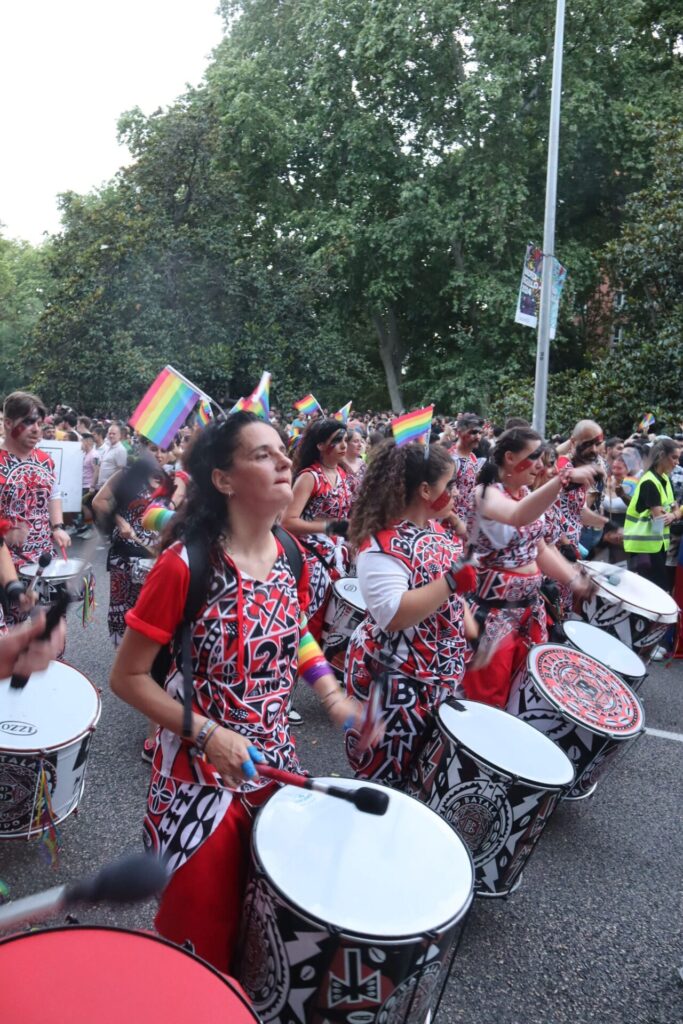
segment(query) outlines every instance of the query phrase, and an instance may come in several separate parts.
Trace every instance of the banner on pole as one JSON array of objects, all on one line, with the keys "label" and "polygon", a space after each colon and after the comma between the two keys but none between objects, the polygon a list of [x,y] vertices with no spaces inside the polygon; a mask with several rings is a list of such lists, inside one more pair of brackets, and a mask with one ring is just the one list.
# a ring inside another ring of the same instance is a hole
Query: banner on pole
[{"label": "banner on pole", "polygon": [[[543,255],[541,248],[530,243],[527,247],[514,322],[537,329],[540,305]],[[550,339],[555,339],[560,298],[567,273],[566,268],[561,265],[558,260],[553,259],[553,275],[551,299],[551,314]]]}]

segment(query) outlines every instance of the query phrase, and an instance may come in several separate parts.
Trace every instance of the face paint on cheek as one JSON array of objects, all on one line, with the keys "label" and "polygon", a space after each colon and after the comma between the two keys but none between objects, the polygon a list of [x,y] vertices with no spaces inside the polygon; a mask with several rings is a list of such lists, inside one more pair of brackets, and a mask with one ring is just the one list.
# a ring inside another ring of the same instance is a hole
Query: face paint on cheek
[{"label": "face paint on cheek", "polygon": [[527,458],[520,461],[514,468],[514,472],[523,472],[529,469],[533,464],[531,459]]},{"label": "face paint on cheek", "polygon": [[442,494],[428,507],[435,512],[439,512],[445,509],[451,500],[451,492],[447,489],[442,492]]},{"label": "face paint on cheek", "polygon": [[26,424],[22,420],[13,427],[10,437],[14,440],[19,438],[27,428]]}]

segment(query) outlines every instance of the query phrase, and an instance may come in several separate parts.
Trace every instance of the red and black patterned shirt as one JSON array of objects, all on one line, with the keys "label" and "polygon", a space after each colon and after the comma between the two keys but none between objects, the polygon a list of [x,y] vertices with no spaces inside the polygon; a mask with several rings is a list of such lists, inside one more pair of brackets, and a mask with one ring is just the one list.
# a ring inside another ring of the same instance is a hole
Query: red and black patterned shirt
[{"label": "red and black patterned shirt", "polygon": [[50,500],[60,497],[56,489],[56,478],[54,462],[48,452],[35,448],[24,457],[16,456],[3,447],[0,451],[0,518],[8,519],[13,525],[27,524],[29,528],[27,540],[21,547],[9,546],[16,568],[37,562],[40,554],[53,548],[49,511]]}]

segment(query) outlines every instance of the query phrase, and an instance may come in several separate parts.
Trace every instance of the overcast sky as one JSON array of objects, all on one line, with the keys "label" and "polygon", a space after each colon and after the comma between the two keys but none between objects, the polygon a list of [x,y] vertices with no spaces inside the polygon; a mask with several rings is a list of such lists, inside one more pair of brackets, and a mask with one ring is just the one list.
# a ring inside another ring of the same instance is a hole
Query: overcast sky
[{"label": "overcast sky", "polygon": [[215,12],[217,0],[7,0],[0,0],[0,150],[0,229],[5,237],[41,242],[44,231],[55,232],[60,228],[56,197],[62,191],[86,192],[110,178],[128,158],[127,150],[116,145],[116,124],[120,113],[137,105],[147,114],[172,102],[188,84],[199,85],[211,52],[222,36],[222,21]]}]

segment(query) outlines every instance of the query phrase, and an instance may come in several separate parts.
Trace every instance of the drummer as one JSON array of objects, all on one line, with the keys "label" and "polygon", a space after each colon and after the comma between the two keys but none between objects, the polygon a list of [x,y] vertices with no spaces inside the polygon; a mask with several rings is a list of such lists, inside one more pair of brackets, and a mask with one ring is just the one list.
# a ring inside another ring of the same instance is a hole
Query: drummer
[{"label": "drummer", "polygon": [[[49,454],[37,447],[42,438],[42,427],[46,412],[43,402],[34,394],[18,391],[7,396],[4,403],[5,436],[0,447],[0,518],[9,520],[10,528],[5,537],[16,569],[37,562],[41,553],[53,551],[53,545],[63,550],[70,546],[72,540],[64,529],[61,494],[58,489],[54,464]],[[23,615],[13,608],[8,621],[15,621]]]},{"label": "drummer", "polygon": [[[126,617],[128,627],[113,667],[111,686],[117,694],[159,724],[145,827],[146,846],[163,856],[173,872],[155,922],[161,934],[180,944],[189,940],[198,954],[220,969],[227,972],[237,942],[253,814],[273,790],[255,775],[259,760],[265,757],[279,768],[300,771],[287,715],[298,672],[312,686],[335,725],[360,724],[361,707],[343,694],[306,626],[305,610],[308,602],[308,573],[302,556],[299,575],[270,528],[292,500],[291,464],[278,433],[252,413],[240,412],[204,428],[187,451],[186,462],[190,477],[188,497],[164,540],[165,547],[143,588],[135,608]],[[164,691],[149,676],[156,654],[173,638],[183,618],[190,580],[187,543],[203,551],[206,581],[202,591],[208,596],[192,625],[193,745],[181,740],[183,679],[176,652]]]},{"label": "drummer", "polygon": [[6,633],[7,627],[5,612],[15,621],[22,620],[35,604],[37,600],[37,595],[34,590],[27,594],[24,584],[18,579],[15,567],[4,537],[10,526],[9,521],[0,521],[0,634]]},{"label": "drummer", "polygon": [[513,675],[532,644],[545,642],[547,638],[546,614],[541,593],[542,574],[568,586],[575,595],[583,595],[591,591],[591,582],[544,540],[547,528],[544,512],[557,498],[560,491],[572,485],[587,486],[593,481],[594,471],[590,465],[578,468],[568,466],[533,491],[536,476],[544,472],[543,457],[546,447],[540,436],[529,427],[513,427],[500,435],[492,454],[480,474],[469,525],[469,539],[477,554],[479,563],[475,596],[476,618],[484,628],[478,652],[465,677],[464,686],[467,697],[502,708],[506,706]]},{"label": "drummer", "polygon": [[464,675],[468,639],[476,637],[477,628],[461,596],[475,584],[471,570],[459,574],[456,553],[448,535],[430,521],[452,508],[453,461],[444,447],[430,444],[426,458],[423,445],[412,443],[398,448],[392,439],[377,446],[352,511],[350,538],[358,550],[357,563],[359,587],[367,605],[368,616],[354,633],[347,653],[345,673],[347,692],[363,701],[377,696],[386,734],[367,751],[358,750],[358,732],[347,733],[347,756],[357,776],[400,788],[407,779],[410,767],[434,727],[436,709],[445,698],[458,692]]}]

